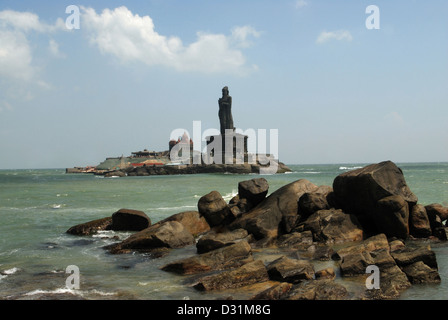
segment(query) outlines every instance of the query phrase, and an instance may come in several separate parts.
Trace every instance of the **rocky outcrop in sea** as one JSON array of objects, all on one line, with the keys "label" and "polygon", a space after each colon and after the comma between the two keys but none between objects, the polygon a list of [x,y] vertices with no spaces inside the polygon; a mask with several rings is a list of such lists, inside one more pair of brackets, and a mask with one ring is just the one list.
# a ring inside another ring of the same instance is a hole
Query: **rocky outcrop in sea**
[{"label": "rocky outcrop in sea", "polygon": [[[294,181],[270,193],[268,182],[263,177],[242,181],[238,184],[238,194],[227,203],[217,190],[212,190],[198,200],[198,210],[178,213],[154,224],[146,214],[140,211],[122,209],[108,217],[72,227],[66,232],[79,235],[90,235],[102,230],[135,230],[131,236],[105,248],[111,254],[143,252],[159,259],[171,251],[190,246],[196,246],[196,253],[180,260],[170,262],[161,267],[164,272],[177,274],[185,278],[185,285],[204,292],[220,292],[223,299],[231,296],[232,289],[245,293],[248,300],[324,300],[397,299],[404,290],[421,283],[440,283],[437,258],[430,244],[448,240],[444,223],[448,216],[448,208],[438,204],[423,206],[407,185],[402,171],[393,162],[385,161],[341,174],[335,178],[332,186],[318,186],[305,179]],[[333,261],[336,267],[321,268],[323,261]]]}]

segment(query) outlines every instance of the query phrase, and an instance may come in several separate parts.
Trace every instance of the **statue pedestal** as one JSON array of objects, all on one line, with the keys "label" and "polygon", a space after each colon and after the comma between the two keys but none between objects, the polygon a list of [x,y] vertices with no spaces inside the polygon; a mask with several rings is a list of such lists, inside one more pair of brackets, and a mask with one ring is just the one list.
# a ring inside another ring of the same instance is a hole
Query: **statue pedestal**
[{"label": "statue pedestal", "polygon": [[214,163],[217,164],[239,164],[248,163],[248,153],[247,142],[248,136],[233,132],[234,133],[227,133],[223,135],[217,135],[206,137],[207,150],[205,162],[208,164]]}]

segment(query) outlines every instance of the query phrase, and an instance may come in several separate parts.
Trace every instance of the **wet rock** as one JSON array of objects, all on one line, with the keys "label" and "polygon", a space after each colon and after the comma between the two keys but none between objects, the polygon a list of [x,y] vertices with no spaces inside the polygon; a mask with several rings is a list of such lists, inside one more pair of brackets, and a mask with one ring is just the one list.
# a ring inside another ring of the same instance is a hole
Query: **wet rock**
[{"label": "wet rock", "polygon": [[170,221],[176,221],[180,223],[194,236],[202,234],[210,230],[210,227],[204,217],[200,215],[198,211],[184,211],[186,212],[181,212],[173,215],[157,223],[157,224],[161,224]]},{"label": "wet rock", "polygon": [[377,225],[377,229],[384,233],[389,237],[397,237],[401,239],[406,239],[409,235],[409,208],[407,203],[402,196],[396,195],[391,196],[380,199],[377,203],[377,208],[378,208],[376,217],[375,222]]},{"label": "wet rock", "polygon": [[179,248],[194,244],[195,240],[192,234],[186,230],[183,225],[175,221],[168,221],[162,224],[157,224],[134,234],[120,243],[107,247],[111,253],[123,253],[135,251],[145,252],[146,251],[151,251],[152,249],[165,248],[173,249],[174,248]]},{"label": "wet rock", "polygon": [[358,244],[338,250],[334,256],[335,259],[340,259],[340,268],[342,276],[352,276],[365,274],[367,266],[371,265],[375,265],[380,268],[387,268],[397,265],[390,254],[390,248],[386,236],[382,234],[369,238]]},{"label": "wet rock", "polygon": [[326,243],[339,243],[353,241],[360,241],[363,237],[363,231],[357,219],[354,215],[345,214],[342,210],[331,209],[329,210],[321,210],[314,213],[303,223],[304,227],[304,230],[310,230],[313,234],[314,241]]},{"label": "wet rock", "polygon": [[411,206],[416,204],[418,199],[411,191],[407,185],[402,171],[392,161],[387,161],[376,164],[373,164],[359,169],[346,172],[334,178],[333,187],[336,199],[343,210],[347,213],[356,215],[364,230],[371,234],[387,233],[388,229],[383,230],[384,213],[382,214],[382,208],[378,206],[378,201],[384,198],[392,196],[399,196]]},{"label": "wet rock", "polygon": [[440,283],[441,279],[437,269],[430,267],[421,261],[418,261],[414,263],[406,266],[403,269],[403,270],[412,284],[433,283]]},{"label": "wet rock", "polygon": [[430,267],[438,270],[438,266],[435,252],[431,250],[430,246],[428,245],[426,246],[422,246],[414,247],[408,246],[400,250],[391,253],[392,257],[396,262],[399,267],[403,268],[416,262],[421,261]]},{"label": "wet rock", "polygon": [[140,231],[147,228],[151,225],[151,221],[149,217],[143,212],[138,210],[125,209],[121,209],[116,212],[112,214],[112,224],[110,225],[110,229],[116,231]]},{"label": "wet rock", "polygon": [[412,207],[409,220],[410,232],[411,235],[418,238],[426,238],[431,236],[432,232],[430,222],[426,210],[424,206],[420,204],[416,204],[416,205]]},{"label": "wet rock", "polygon": [[283,282],[273,282],[276,283],[269,288],[257,294],[250,298],[250,300],[281,300],[285,298],[291,289],[293,285],[291,283]]},{"label": "wet rock", "polygon": [[91,235],[95,234],[99,231],[108,230],[110,227],[112,223],[112,217],[106,217],[104,218],[95,220],[77,225],[74,226],[69,229],[65,232],[74,235],[82,235],[80,236]]},{"label": "wet rock", "polygon": [[234,219],[234,216],[229,207],[218,191],[213,191],[200,198],[198,202],[198,210],[201,215],[205,218],[210,227],[219,226],[228,223]]},{"label": "wet rock", "polygon": [[288,215],[297,215],[298,209],[298,199],[305,193],[316,189],[318,187],[305,179],[301,179],[284,186],[271,194],[252,210],[238,218],[228,226],[231,229],[237,229],[241,228],[245,229],[250,233],[258,240],[264,238],[276,238],[278,234],[279,225],[282,220],[282,217]]},{"label": "wet rock", "polygon": [[237,229],[232,231],[217,233],[216,231],[212,231],[202,236],[196,243],[197,251],[199,254],[204,253],[226,246],[230,245],[235,244],[235,242],[239,241],[248,237],[248,232],[243,229]]},{"label": "wet rock", "polygon": [[193,287],[198,290],[202,291],[221,290],[241,287],[259,282],[268,281],[269,279],[265,266],[261,260],[256,260],[237,268],[216,274],[203,277],[199,279]]},{"label": "wet rock", "polygon": [[165,271],[186,275],[197,274],[202,272],[206,272],[214,270],[221,270],[240,266],[248,262],[253,261],[251,246],[245,241],[241,241],[232,245],[223,247],[209,252],[192,256],[172,262],[160,268]]},{"label": "wet rock", "polygon": [[330,267],[329,268],[323,269],[316,272],[315,275],[316,280],[328,279],[331,280],[335,279],[336,275],[334,269]]},{"label": "wet rock", "polygon": [[348,299],[348,292],[346,288],[342,285],[331,280],[324,279],[322,280],[315,280],[303,282],[297,285],[293,286],[288,295],[286,299],[289,300],[343,300]]},{"label": "wet rock", "polygon": [[433,214],[439,216],[442,222],[448,219],[448,207],[445,207],[440,204],[436,203],[435,203],[425,206],[426,211],[430,213],[428,214]]},{"label": "wet rock", "polygon": [[279,258],[268,264],[266,268],[268,273],[271,280],[294,283],[297,283],[304,280],[309,280],[314,278],[314,267],[309,261],[293,259],[283,256]]},{"label": "wet rock", "polygon": [[264,200],[268,192],[269,186],[267,180],[264,178],[257,178],[249,180],[240,182],[238,185],[238,194],[240,199],[247,199],[253,206],[257,206],[260,202]]},{"label": "wet rock", "polygon": [[277,243],[278,247],[285,248],[299,248],[304,246],[305,245],[309,245],[313,243],[313,235],[311,231],[307,230],[308,231],[298,232],[294,232],[282,235],[283,236],[278,237]]}]

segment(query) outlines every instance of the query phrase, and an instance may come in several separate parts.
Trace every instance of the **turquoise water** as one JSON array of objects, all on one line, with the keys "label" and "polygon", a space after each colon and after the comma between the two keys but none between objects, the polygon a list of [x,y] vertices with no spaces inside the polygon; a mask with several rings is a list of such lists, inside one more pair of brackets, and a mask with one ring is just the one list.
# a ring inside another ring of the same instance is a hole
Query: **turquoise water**
[{"label": "turquoise water", "polygon": [[[151,219],[153,223],[178,212],[196,209],[199,198],[212,190],[218,190],[228,201],[237,193],[238,182],[256,177],[259,175],[211,174],[168,176],[109,178],[79,174],[65,174],[65,169],[46,170],[0,170],[0,299],[36,299],[46,294],[71,293],[84,298],[97,299],[208,299],[214,296],[197,292],[184,283],[184,278],[158,270],[162,265],[195,252],[193,247],[173,251],[164,258],[154,259],[142,254],[110,255],[102,247],[130,235],[125,232],[105,232],[92,237],[75,237],[64,232],[73,225],[108,216],[122,207],[144,211]],[[407,182],[422,204],[441,203],[448,206],[448,163],[424,163],[420,164],[397,164],[402,168]],[[292,173],[268,176],[263,176],[268,180],[271,192],[286,184],[299,179],[307,179],[318,185],[330,185],[337,175],[348,170],[361,167],[365,164],[336,164],[332,165],[291,165]],[[448,297],[448,244],[432,245],[436,252],[442,281],[441,285],[414,286],[402,294],[402,299],[444,299]],[[81,277],[80,290],[67,290],[65,280],[70,275],[64,272],[69,265],[75,265],[79,267]]]}]

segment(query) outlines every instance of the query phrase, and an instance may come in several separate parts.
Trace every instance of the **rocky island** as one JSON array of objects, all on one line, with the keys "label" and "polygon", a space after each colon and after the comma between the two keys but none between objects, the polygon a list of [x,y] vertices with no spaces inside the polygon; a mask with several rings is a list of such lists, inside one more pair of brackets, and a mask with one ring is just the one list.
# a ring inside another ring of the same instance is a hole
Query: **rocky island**
[{"label": "rocky island", "polygon": [[[438,204],[423,206],[407,185],[402,171],[392,161],[384,161],[338,175],[331,186],[318,186],[305,179],[293,181],[270,193],[268,183],[263,177],[242,181],[238,184],[238,194],[227,203],[216,188],[199,199],[196,211],[180,212],[154,224],[144,212],[126,209],[119,210],[110,216],[71,227],[67,232],[74,235],[90,236],[101,230],[128,230],[135,231],[129,237],[104,248],[110,254],[144,253],[161,260],[172,251],[194,246],[196,253],[185,258],[167,263],[160,268],[168,273],[175,273],[185,278],[184,285],[224,299],[231,297],[236,291],[246,299],[263,300],[347,300],[397,299],[403,291],[415,285],[441,282],[436,255],[430,245],[447,240],[445,221],[448,217],[448,208]],[[333,261],[335,267],[320,268],[322,261]]]},{"label": "rocky island", "polygon": [[[232,113],[232,98],[229,94],[229,90],[226,85],[222,90],[222,97],[218,99],[219,110],[218,114],[220,126],[219,134],[206,137],[206,146],[205,151],[194,150],[193,140],[186,132],[176,140],[172,138],[169,142],[169,150],[157,152],[147,150],[132,152],[131,156],[110,157],[96,166],[67,168],[65,173],[91,173],[108,177],[143,176],[158,175],[213,173],[233,173],[242,174],[257,173],[268,174],[283,173],[292,171],[285,164],[276,159],[274,154],[259,153],[248,148],[248,139],[256,140],[256,136],[251,137],[237,132],[234,123]],[[203,150],[202,146],[198,146],[199,150]]]}]

